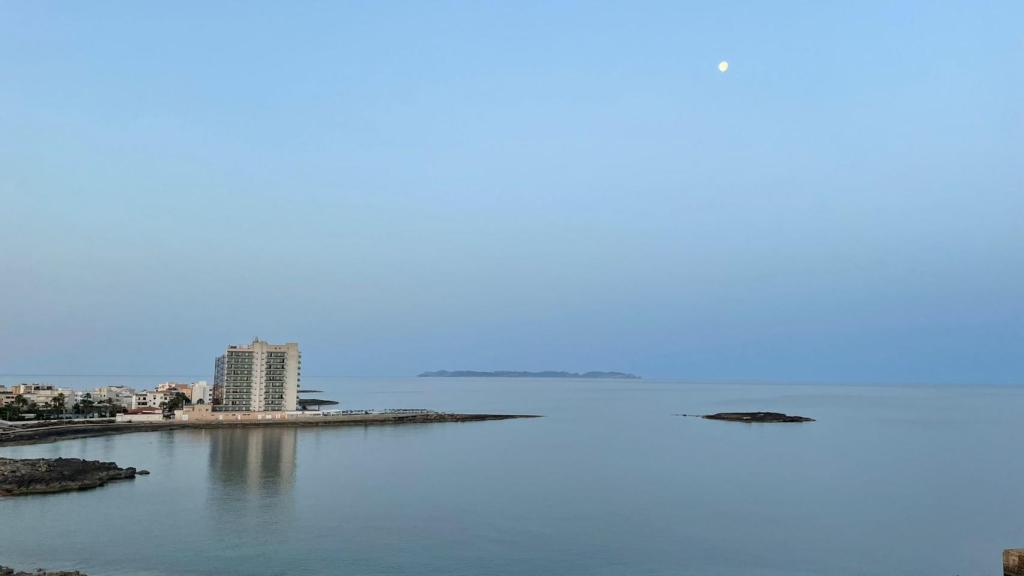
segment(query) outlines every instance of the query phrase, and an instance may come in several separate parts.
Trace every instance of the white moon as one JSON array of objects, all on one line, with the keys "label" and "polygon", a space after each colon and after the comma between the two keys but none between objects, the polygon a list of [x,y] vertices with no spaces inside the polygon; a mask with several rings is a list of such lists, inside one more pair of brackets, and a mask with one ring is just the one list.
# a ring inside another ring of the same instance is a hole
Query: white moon
[{"label": "white moon", "polygon": [[718,68],[720,72],[724,73],[728,70],[729,66],[728,62],[723,60],[718,64]]}]

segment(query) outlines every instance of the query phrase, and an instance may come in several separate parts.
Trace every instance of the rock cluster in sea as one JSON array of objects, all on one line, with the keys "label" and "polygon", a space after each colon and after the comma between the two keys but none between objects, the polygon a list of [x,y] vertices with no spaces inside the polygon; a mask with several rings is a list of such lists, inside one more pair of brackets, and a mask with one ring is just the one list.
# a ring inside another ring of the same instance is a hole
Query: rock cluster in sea
[{"label": "rock cluster in sea", "polygon": [[[31,494],[50,493],[99,487],[110,481],[134,478],[138,472],[133,467],[121,468],[112,462],[91,461],[74,458],[36,459],[16,459],[0,458],[0,496],[14,496]],[[0,576],[7,576],[1,572]]]},{"label": "rock cluster in sea", "polygon": [[726,413],[719,413],[702,416],[706,419],[750,423],[783,423],[806,422],[813,422],[815,419],[800,416],[796,416],[773,412],[730,412]]}]

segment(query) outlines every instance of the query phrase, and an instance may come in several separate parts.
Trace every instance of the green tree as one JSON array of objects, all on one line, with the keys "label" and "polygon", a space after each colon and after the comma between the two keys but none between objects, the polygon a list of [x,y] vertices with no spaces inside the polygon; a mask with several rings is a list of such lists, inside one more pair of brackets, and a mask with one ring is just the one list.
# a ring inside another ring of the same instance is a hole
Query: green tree
[{"label": "green tree", "polygon": [[91,415],[95,410],[95,402],[92,398],[91,393],[85,393],[80,401],[76,404],[79,408],[78,407],[78,412],[87,416]]},{"label": "green tree", "polygon": [[14,398],[13,405],[17,410],[20,413],[24,412],[28,410],[30,406],[30,401],[23,396],[19,394]]},{"label": "green tree", "polygon": [[183,393],[179,391],[175,391],[171,396],[160,405],[163,410],[164,414],[172,414],[176,410],[180,410],[186,405],[191,403],[187,396]]},{"label": "green tree", "polygon": [[52,399],[49,404],[49,410],[51,414],[60,417],[65,410],[65,402],[66,398],[63,393],[58,393],[57,396]]},{"label": "green tree", "polygon": [[100,405],[100,412],[106,417],[111,417],[118,413],[126,411],[124,407],[115,403],[114,399],[110,398],[106,398]]}]

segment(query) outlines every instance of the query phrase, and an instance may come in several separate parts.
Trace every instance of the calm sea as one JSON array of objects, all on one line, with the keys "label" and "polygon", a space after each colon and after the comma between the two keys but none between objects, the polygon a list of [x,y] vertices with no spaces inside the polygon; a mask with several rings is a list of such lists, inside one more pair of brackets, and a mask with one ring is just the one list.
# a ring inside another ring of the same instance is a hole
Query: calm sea
[{"label": "calm sea", "polygon": [[[150,469],[153,475],[87,492],[0,499],[0,562],[20,567],[80,569],[94,576],[151,575],[617,575],[999,575],[1001,549],[1024,546],[1024,388],[694,384],[668,381],[607,381],[500,379],[306,379],[304,383],[351,408],[411,407],[457,411],[543,414],[543,419],[383,427],[156,432],[1,449],[6,457],[83,457]],[[748,425],[678,417],[675,413],[704,413],[728,410],[775,410],[818,418],[811,424]],[[26,380],[87,387],[110,383],[150,387],[162,378],[3,377],[2,384]]]}]

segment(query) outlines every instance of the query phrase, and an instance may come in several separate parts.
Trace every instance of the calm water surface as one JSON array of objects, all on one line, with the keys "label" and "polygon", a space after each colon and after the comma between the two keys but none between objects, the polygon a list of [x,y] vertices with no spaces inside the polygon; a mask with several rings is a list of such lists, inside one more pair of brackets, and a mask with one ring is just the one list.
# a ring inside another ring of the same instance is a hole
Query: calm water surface
[{"label": "calm water surface", "polygon": [[[735,575],[999,575],[1001,549],[1024,546],[1024,388],[765,385],[706,385],[664,381],[441,379],[360,380],[307,378],[305,383],[353,408],[419,407],[445,410],[544,414],[544,419],[363,428],[182,431],[137,434],[1,449],[0,455],[10,457],[82,457],[150,469],[153,475],[87,492],[0,499],[0,561],[16,566],[81,569],[93,576],[152,575],[422,575]],[[813,424],[747,425],[677,417],[672,414],[768,409],[816,417]],[[109,383],[152,387],[160,378],[31,378],[80,388]],[[3,377],[0,383],[17,383],[25,378]]]}]

